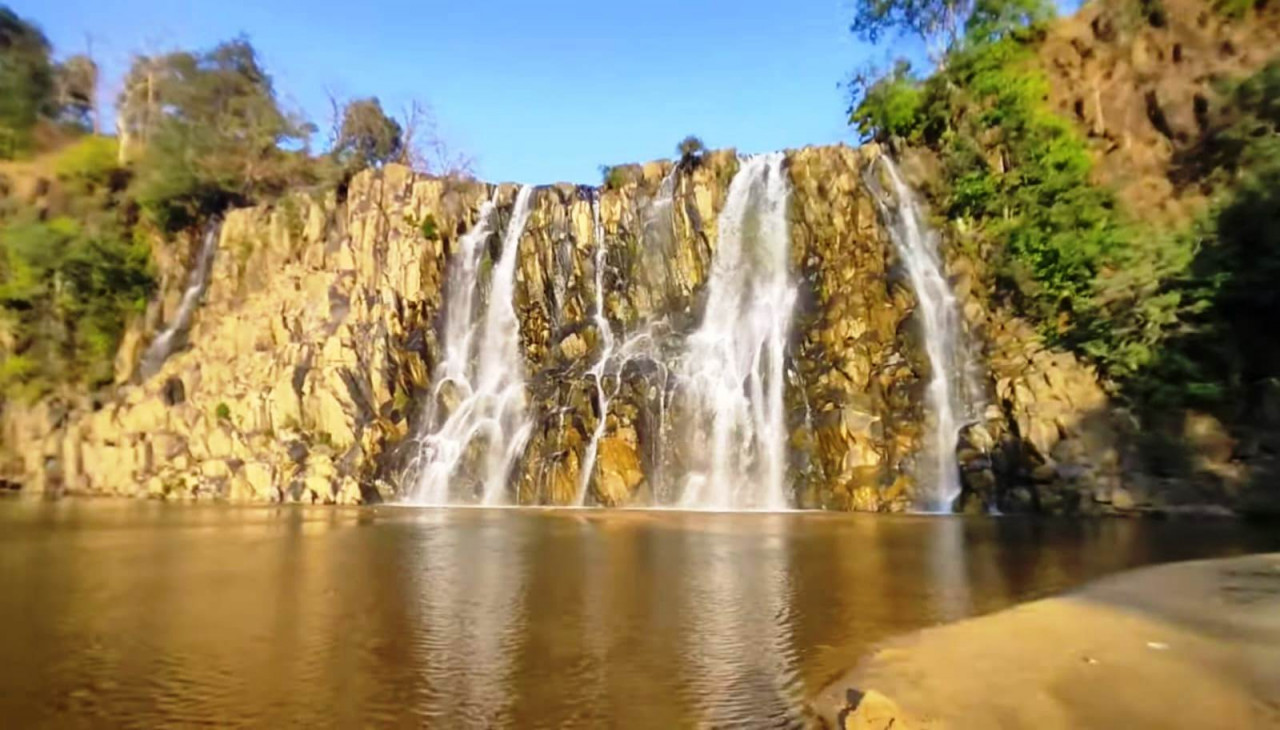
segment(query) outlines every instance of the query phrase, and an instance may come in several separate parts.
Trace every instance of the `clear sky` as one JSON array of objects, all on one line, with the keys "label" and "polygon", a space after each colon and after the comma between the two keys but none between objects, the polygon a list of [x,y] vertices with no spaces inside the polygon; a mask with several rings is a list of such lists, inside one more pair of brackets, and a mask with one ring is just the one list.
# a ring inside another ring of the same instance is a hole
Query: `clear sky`
[{"label": "clear sky", "polygon": [[430,103],[449,142],[476,157],[476,174],[487,180],[597,182],[599,165],[671,157],[677,142],[687,134],[699,134],[710,147],[735,147],[746,153],[853,139],[844,122],[845,99],[840,84],[855,66],[884,57],[860,44],[848,33],[851,0],[593,0],[581,3],[516,0],[86,0],[7,0],[18,13],[40,24],[60,56],[84,50],[86,33],[92,34],[95,54],[108,77],[107,96],[114,96],[116,79],[132,52],[206,47],[241,33],[248,34],[273,76],[279,96],[327,130],[327,87],[347,96],[377,95],[389,111],[414,98]]}]

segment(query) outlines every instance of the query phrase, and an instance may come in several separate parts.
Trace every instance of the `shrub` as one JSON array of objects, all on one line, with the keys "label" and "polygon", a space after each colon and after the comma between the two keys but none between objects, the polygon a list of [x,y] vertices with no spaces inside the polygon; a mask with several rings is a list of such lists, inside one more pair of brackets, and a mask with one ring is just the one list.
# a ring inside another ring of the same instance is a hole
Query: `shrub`
[{"label": "shrub", "polygon": [[111,379],[115,351],[129,317],[142,311],[153,287],[148,247],[125,238],[112,226],[86,227],[66,217],[43,222],[12,222],[0,231],[0,240],[5,241],[0,278],[0,307],[12,325],[13,352],[38,365],[40,378],[72,380],[95,384]]},{"label": "shrub", "polygon": [[618,189],[624,186],[628,179],[622,166],[600,165],[599,170],[603,179],[603,186],[607,189]]},{"label": "shrub", "polygon": [[701,139],[693,135],[689,135],[682,140],[677,146],[677,153],[680,155],[681,163],[687,166],[693,166],[700,163],[706,151],[705,146]]},{"label": "shrub", "polygon": [[231,415],[229,406],[224,401],[217,404],[215,411],[215,415],[218,421],[227,422],[230,420]]},{"label": "shrub", "polygon": [[891,72],[873,80],[870,76],[863,74],[856,76],[848,85],[854,102],[849,110],[850,122],[864,139],[893,137],[914,138],[920,130],[922,107],[925,98],[921,83],[911,75],[909,62],[899,60]]},{"label": "shrub", "polygon": [[115,138],[91,135],[83,138],[63,150],[54,161],[54,171],[58,178],[78,186],[90,188],[109,184],[120,171],[117,161],[118,155],[118,146]]},{"label": "shrub", "polygon": [[429,213],[423,218],[420,224],[419,229],[424,239],[431,241],[436,241],[439,237],[439,233],[436,222],[433,215]]}]

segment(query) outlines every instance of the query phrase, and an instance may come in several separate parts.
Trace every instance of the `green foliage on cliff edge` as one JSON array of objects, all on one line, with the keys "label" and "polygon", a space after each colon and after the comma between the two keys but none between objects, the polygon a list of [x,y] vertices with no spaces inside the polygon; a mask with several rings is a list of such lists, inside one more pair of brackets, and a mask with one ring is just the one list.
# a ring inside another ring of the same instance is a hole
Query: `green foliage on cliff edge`
[{"label": "green foliage on cliff edge", "polygon": [[12,221],[0,228],[4,256],[0,261],[0,315],[6,340],[2,387],[11,393],[35,395],[56,382],[102,383],[111,380],[113,357],[128,316],[142,311],[153,288],[148,248],[127,238],[115,227],[86,228],[76,221],[66,217],[43,221]]},{"label": "green foliage on cliff edge", "polygon": [[855,77],[849,121],[867,138],[898,138],[936,151],[945,171],[939,210],[993,250],[997,290],[1018,312],[1037,323],[1049,341],[1087,354],[1123,392],[1154,408],[1196,405],[1241,418],[1257,390],[1280,376],[1280,344],[1271,332],[1280,310],[1280,168],[1280,61],[1223,93],[1221,116],[1225,119],[1188,162],[1199,179],[1215,181],[1222,191],[1210,213],[1188,230],[1170,233],[1145,231],[1120,209],[1111,191],[1092,182],[1090,153],[1078,129],[1047,107],[1047,79],[1035,63],[1035,51],[1052,8],[1038,0],[980,0],[966,21],[964,34],[953,41],[939,71],[920,80],[904,62],[877,78]]},{"label": "green foliage on cliff edge", "polygon": [[0,5],[0,159],[11,158],[30,149],[33,142],[33,134],[38,121],[51,112],[53,106],[54,68],[50,58],[50,45],[40,30],[20,17],[6,6]]},{"label": "green foliage on cliff edge", "polygon": [[1047,79],[1033,64],[1034,45],[1043,34],[1043,25],[1051,16],[1051,7],[1029,0],[981,0],[969,15],[963,36],[952,47],[941,70],[926,80],[916,79],[904,63],[861,90],[850,119],[866,137],[898,137],[924,144],[939,152],[947,179],[943,207],[948,217],[969,220],[985,238],[999,243],[995,265],[1001,290],[1054,341],[1087,346],[1095,333],[1088,325],[1099,309],[1093,295],[1098,275],[1126,244],[1130,235],[1110,193],[1090,183],[1091,162],[1087,148],[1070,123],[1046,108]]},{"label": "green foliage on cliff edge", "polygon": [[1219,123],[1206,137],[1193,157],[1200,175],[1218,182],[1222,190],[1210,211],[1183,235],[1192,254],[1184,266],[1163,282],[1158,295],[1175,299],[1179,306],[1159,352],[1137,381],[1149,401],[1162,406],[1192,405],[1217,411],[1227,417],[1255,422],[1273,419],[1275,414],[1266,414],[1280,379],[1280,338],[1275,337],[1275,323],[1280,321],[1280,159],[1280,62],[1277,58],[1255,74],[1224,90]]},{"label": "green foliage on cliff edge", "polygon": [[201,52],[180,51],[157,57],[139,57],[125,80],[125,89],[120,98],[120,112],[125,138],[138,140],[143,149],[137,161],[133,193],[145,214],[163,230],[182,230],[232,204],[243,204],[264,195],[275,194],[306,179],[308,156],[290,150],[302,145],[310,127],[280,108],[270,76],[264,71],[253,47],[245,39],[235,39]]}]

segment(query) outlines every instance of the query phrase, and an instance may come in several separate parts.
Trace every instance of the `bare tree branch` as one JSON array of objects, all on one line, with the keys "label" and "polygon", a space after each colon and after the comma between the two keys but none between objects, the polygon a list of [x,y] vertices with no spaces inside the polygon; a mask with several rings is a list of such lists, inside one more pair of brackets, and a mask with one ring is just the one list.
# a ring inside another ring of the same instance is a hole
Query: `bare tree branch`
[{"label": "bare tree branch", "polygon": [[466,154],[452,149],[439,133],[437,120],[430,106],[415,100],[406,105],[402,112],[403,146],[399,162],[421,172],[442,177],[472,178],[474,159]]}]

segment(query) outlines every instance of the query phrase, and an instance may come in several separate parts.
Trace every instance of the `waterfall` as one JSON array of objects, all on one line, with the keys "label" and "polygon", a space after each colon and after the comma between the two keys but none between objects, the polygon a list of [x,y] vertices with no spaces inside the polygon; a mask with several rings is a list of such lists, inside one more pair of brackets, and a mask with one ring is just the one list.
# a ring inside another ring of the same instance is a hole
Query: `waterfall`
[{"label": "waterfall", "polygon": [[879,163],[892,190],[888,195],[876,175],[867,175],[876,201],[894,244],[902,258],[917,297],[931,376],[926,395],[926,406],[935,418],[932,443],[928,445],[928,458],[932,460],[932,473],[921,475],[935,480],[936,489],[928,507],[940,511],[948,511],[962,490],[955,453],[960,430],[976,411],[974,396],[977,392],[965,355],[959,306],[946,278],[940,257],[938,235],[928,223],[925,210],[909,186],[904,183],[892,159],[881,155]]},{"label": "waterfall", "polygon": [[597,423],[585,452],[581,469],[576,504],[580,506],[585,504],[587,489],[594,467],[600,442],[605,430],[610,400],[617,389],[616,385],[613,393],[607,393],[604,384],[605,370],[614,351],[615,340],[605,310],[604,276],[607,252],[605,234],[600,211],[599,191],[592,199],[593,225],[593,235],[596,247],[594,259],[594,285],[595,309],[593,316],[601,349],[599,358],[587,374],[593,379],[600,411],[597,418]]},{"label": "waterfall", "polygon": [[184,344],[186,336],[191,326],[195,311],[208,287],[220,235],[221,221],[216,219],[206,225],[202,242],[194,267],[190,273],[187,287],[182,296],[176,316],[164,330],[154,338],[142,356],[139,367],[141,378],[145,380],[157,373],[171,354]]},{"label": "waterfall", "polygon": [[525,388],[519,338],[519,325],[514,307],[514,288],[518,245],[532,208],[533,186],[521,187],[503,239],[500,257],[492,269],[489,296],[483,312],[477,316],[474,299],[480,283],[480,267],[495,213],[492,202],[483,206],[476,226],[459,240],[459,254],[450,269],[446,292],[444,334],[445,357],[440,365],[424,421],[430,432],[423,436],[409,471],[413,478],[412,501],[430,505],[474,502],[471,496],[455,499],[449,487],[458,480],[460,467],[470,451],[479,459],[473,478],[479,482],[480,503],[491,506],[504,503],[512,465],[521,452],[532,428],[525,414]]},{"label": "waterfall", "polygon": [[789,186],[784,170],[782,152],[746,158],[733,178],[718,223],[718,235],[701,326],[689,337],[679,371],[680,385],[689,410],[682,446],[688,450],[690,468],[685,477],[680,507],[716,510],[786,510],[786,423],[783,398],[785,353],[796,290],[788,274],[790,247],[787,214]]}]

